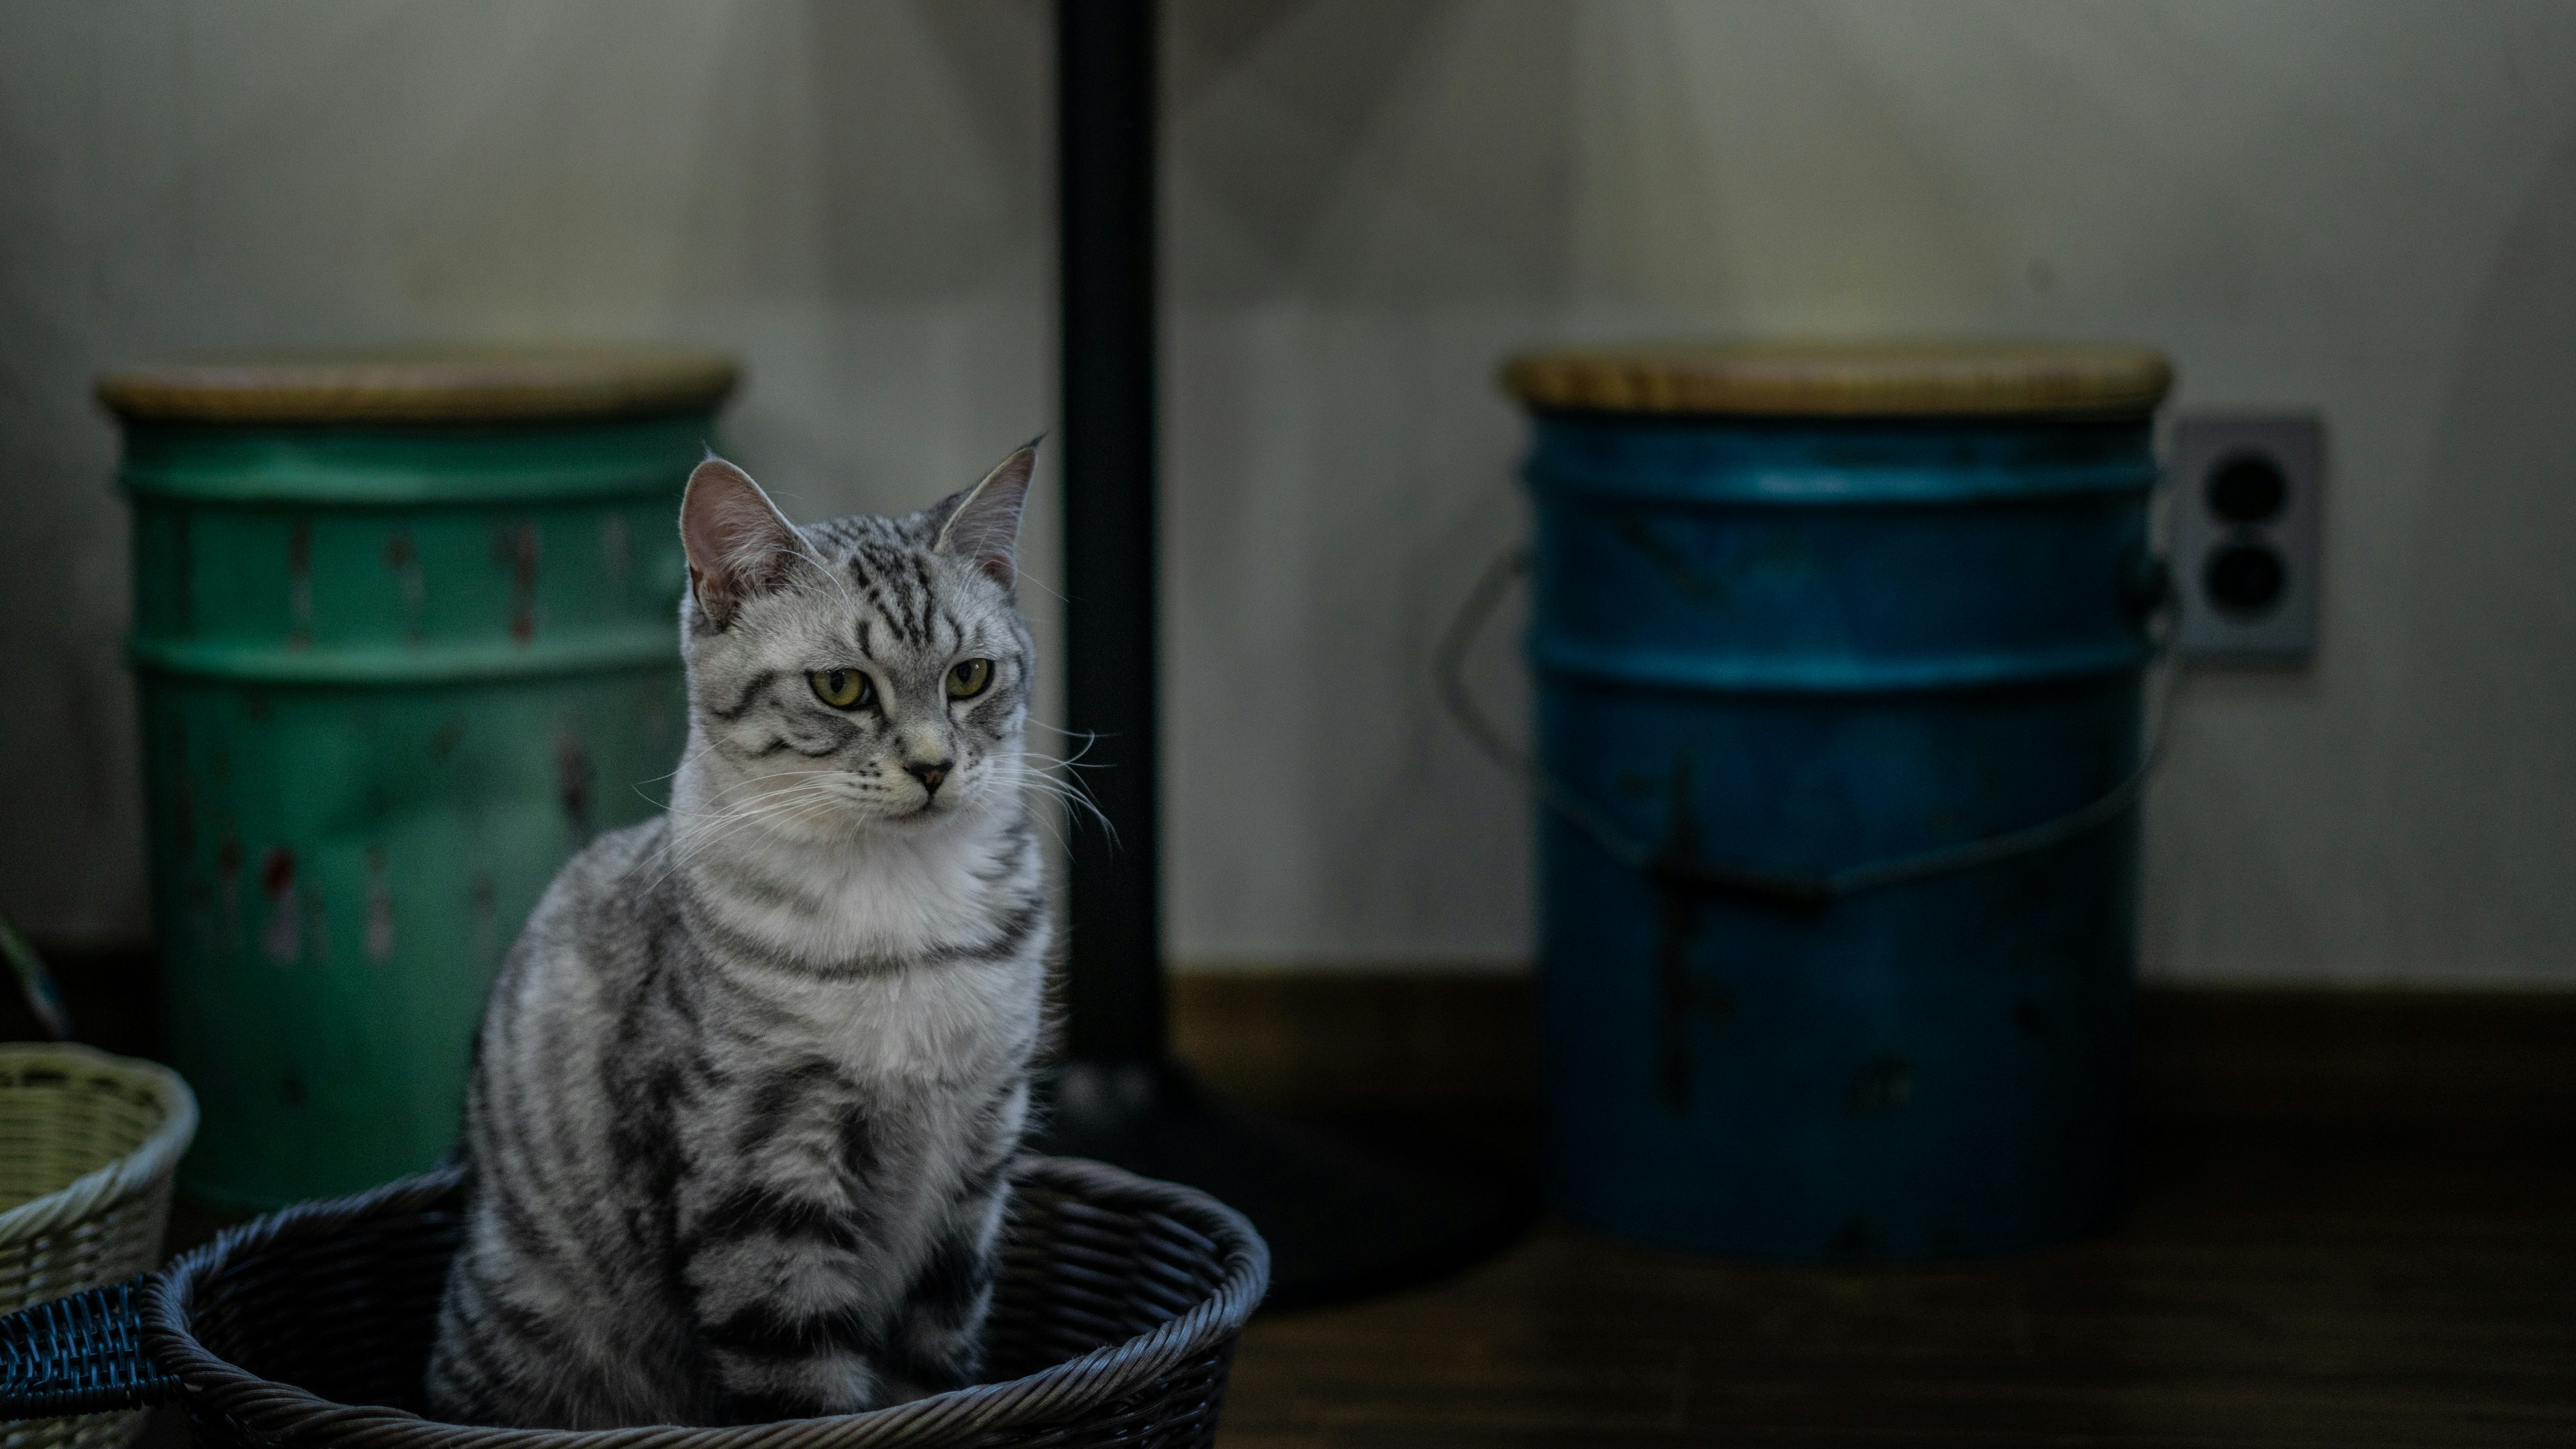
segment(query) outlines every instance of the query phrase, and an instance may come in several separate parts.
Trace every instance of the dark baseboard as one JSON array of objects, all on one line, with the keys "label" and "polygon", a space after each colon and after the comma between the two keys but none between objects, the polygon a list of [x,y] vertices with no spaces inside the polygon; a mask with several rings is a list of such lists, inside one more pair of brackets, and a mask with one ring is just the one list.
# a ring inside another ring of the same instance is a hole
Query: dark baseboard
[{"label": "dark baseboard", "polygon": [[2139,1103],[2150,1115],[2178,1118],[2338,1119],[2387,1123],[2576,1121],[2576,992],[2418,989],[2226,988],[2156,986],[2141,992],[2137,1060]]},{"label": "dark baseboard", "polygon": [[[2148,1117],[2438,1122],[2576,1122],[2576,993],[2156,986],[2141,991],[2136,1072],[2139,1107]],[[1176,1052],[1228,1095],[1273,1110],[1526,1111],[1535,1097],[1533,982],[1524,974],[1269,970],[1257,973],[1183,971],[1172,978],[1171,1017]],[[124,1054],[158,1056],[157,981],[151,953],[142,946],[44,949],[83,1040]],[[28,1039],[39,1032],[13,990],[0,990],[0,1039]]]},{"label": "dark baseboard", "polygon": [[1171,979],[1170,1006],[1174,1051],[1218,1088],[1257,1107],[1306,1111],[1390,1108],[1418,1110],[1527,1106],[1536,1096],[1533,990],[1527,975],[1268,971],[1257,973],[1176,973]]},{"label": "dark baseboard", "polygon": [[[2141,991],[2136,1072],[2139,1111],[2159,1119],[2243,1118],[2399,1122],[2576,1120],[2576,992],[2462,992],[2301,988],[2228,989],[2158,985]],[[1255,974],[1184,972],[1172,978],[1171,1007],[1176,1050],[1212,1083],[1249,1103],[1277,1110],[1388,1108],[1445,1112],[1477,1108],[1525,1109],[1535,1099],[1533,989],[1527,975],[1272,971]]]}]

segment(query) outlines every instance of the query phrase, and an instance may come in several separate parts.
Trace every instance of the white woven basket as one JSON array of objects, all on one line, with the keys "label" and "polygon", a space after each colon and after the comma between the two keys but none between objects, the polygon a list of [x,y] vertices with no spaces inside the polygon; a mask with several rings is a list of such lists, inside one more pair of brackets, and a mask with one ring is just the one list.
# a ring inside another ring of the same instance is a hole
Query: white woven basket
[{"label": "white woven basket", "polygon": [[[169,1215],[174,1168],[193,1138],[199,1111],[187,1084],[165,1067],[69,1044],[0,1044],[0,1313],[11,1312],[158,1267]],[[140,1431],[148,1414],[137,1411],[11,1424],[0,1435],[0,1449],[118,1449]]]}]

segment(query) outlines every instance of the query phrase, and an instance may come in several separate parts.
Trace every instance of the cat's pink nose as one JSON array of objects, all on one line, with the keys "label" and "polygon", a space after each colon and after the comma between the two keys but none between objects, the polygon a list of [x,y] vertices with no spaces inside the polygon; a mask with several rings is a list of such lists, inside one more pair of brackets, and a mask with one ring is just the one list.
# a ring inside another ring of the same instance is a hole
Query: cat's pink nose
[{"label": "cat's pink nose", "polygon": [[932,762],[911,762],[904,765],[905,770],[921,782],[927,795],[935,797],[939,787],[949,773],[953,762],[945,759]]}]

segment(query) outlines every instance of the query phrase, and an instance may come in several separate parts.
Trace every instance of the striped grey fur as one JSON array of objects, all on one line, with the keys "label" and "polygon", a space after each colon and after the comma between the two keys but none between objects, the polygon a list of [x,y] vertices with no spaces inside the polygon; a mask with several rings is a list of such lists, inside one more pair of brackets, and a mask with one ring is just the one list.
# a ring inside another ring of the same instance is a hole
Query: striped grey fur
[{"label": "striped grey fur", "polygon": [[[1006,1178],[1025,1123],[1051,921],[1027,808],[1021,740],[1032,667],[1031,636],[1014,602],[1012,552],[1033,453],[1023,448],[974,488],[910,518],[851,517],[798,529],[737,468],[712,458],[693,474],[681,517],[693,584],[681,614],[692,729],[667,816],[599,839],[568,864],[544,895],[493,987],[478,1040],[462,1139],[471,1195],[465,1238],[446,1285],[425,1390],[433,1413],[455,1422],[561,1428],[734,1423],[855,1411],[973,1381]],[[870,698],[836,709],[816,674],[862,670]],[[981,690],[953,698],[947,680],[977,659],[991,662]]]}]

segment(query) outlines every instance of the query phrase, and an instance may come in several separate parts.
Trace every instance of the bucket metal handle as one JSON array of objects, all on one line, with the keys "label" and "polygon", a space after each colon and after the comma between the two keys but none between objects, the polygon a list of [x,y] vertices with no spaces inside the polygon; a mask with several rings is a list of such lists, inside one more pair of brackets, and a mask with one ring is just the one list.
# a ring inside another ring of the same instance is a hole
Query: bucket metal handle
[{"label": "bucket metal handle", "polygon": [[[1487,566],[1449,623],[1436,648],[1435,663],[1441,699],[1457,724],[1492,762],[1522,783],[1538,800],[1617,862],[1662,886],[1711,892],[1799,912],[1816,912],[1860,893],[1973,869],[2045,849],[2104,826],[2135,805],[2163,754],[2165,710],[2171,695],[2170,655],[2162,630],[2156,635],[2154,671],[2162,680],[2151,689],[2147,741],[2137,768],[2098,798],[2043,822],[1964,843],[1824,874],[1785,873],[1710,861],[1663,846],[1641,844],[1506,737],[1483,712],[1463,680],[1463,659],[1503,596],[1531,567],[1530,549],[1514,544]],[[2131,586],[2142,616],[2160,615],[2167,598],[2160,564],[2150,560],[2149,577]]]},{"label": "bucket metal handle", "polygon": [[48,1418],[139,1408],[178,1397],[182,1381],[153,1362],[140,1339],[141,1295],[154,1276],[147,1274],[29,1307],[0,1319],[0,1422]]}]

